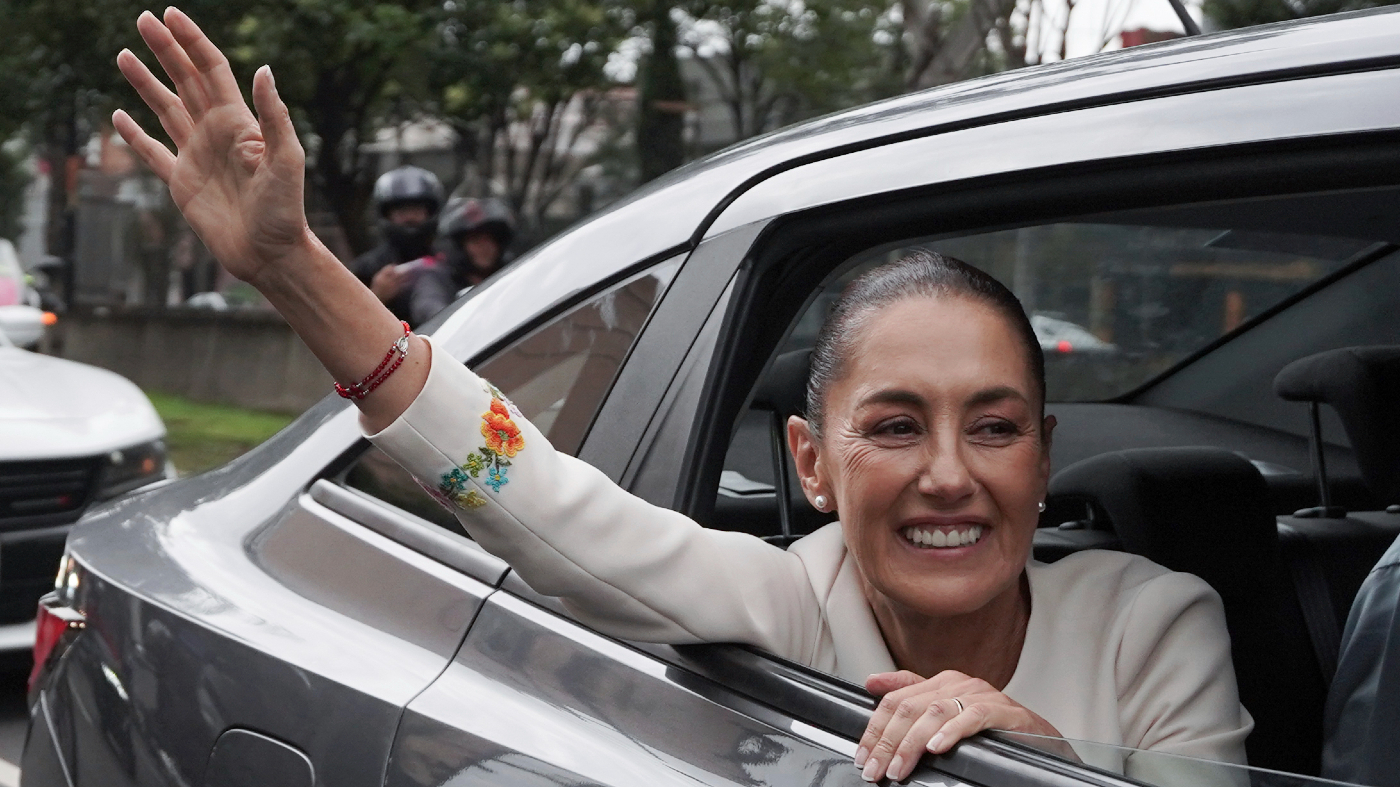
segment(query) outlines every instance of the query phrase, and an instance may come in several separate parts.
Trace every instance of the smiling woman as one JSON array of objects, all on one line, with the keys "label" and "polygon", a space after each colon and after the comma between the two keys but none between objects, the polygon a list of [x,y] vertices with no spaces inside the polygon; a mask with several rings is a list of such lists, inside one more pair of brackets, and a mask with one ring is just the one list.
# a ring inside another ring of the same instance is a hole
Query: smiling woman
[{"label": "smiling woman", "polygon": [[742,642],[856,681],[884,697],[854,757],[866,780],[907,777],[924,751],[945,752],[960,739],[990,727],[1240,762],[1251,721],[1239,704],[1220,601],[1202,581],[1129,555],[1086,552],[1047,566],[1030,561],[1031,538],[1048,477],[1051,419],[1043,418],[1044,372],[1038,344],[1016,299],[997,282],[954,260],[918,254],[865,274],[847,289],[819,343],[807,402],[813,419],[792,418],[787,429],[807,500],[842,518],[784,550],[744,534],[707,530],[684,516],[633,497],[592,467],[561,451],[495,387],[413,335],[310,234],[303,211],[304,155],[268,68],[258,71],[252,91],[259,119],[248,110],[223,56],[186,16],[171,8],[162,21],[144,13],[137,25],[177,87],[172,93],[128,51],[118,63],[177,144],[174,155],[119,112],[116,128],[166,182],[185,217],[231,272],[262,290],[340,383],[368,392],[355,400],[369,438],[436,494],[481,546],[508,561],[534,590],[560,598],[580,620],[616,637],[663,643]]}]

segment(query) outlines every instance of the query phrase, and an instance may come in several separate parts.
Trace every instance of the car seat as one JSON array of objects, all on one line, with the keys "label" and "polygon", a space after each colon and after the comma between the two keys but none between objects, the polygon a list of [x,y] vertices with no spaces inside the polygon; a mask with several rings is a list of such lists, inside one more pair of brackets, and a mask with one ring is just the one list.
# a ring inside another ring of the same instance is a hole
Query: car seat
[{"label": "car seat", "polygon": [[805,416],[807,383],[812,349],[800,349],[778,355],[754,392],[752,408],[771,413],[770,424],[778,515],[781,525],[781,535],[768,539],[784,546],[834,520],[834,514],[817,511],[804,496],[796,476],[796,471],[787,449],[786,426],[789,416]]},{"label": "car seat", "polygon": [[[1340,658],[1328,699],[1326,713],[1327,746],[1323,766],[1326,777],[1378,784],[1397,784],[1400,702],[1395,679],[1400,669],[1393,654],[1400,631],[1394,626],[1399,605],[1395,575],[1397,544],[1389,549],[1376,571],[1370,572],[1355,598],[1339,648]],[[1308,356],[1285,367],[1275,379],[1275,391],[1286,399],[1308,402],[1312,413],[1314,446],[1321,445],[1320,404],[1331,405],[1338,415],[1354,451],[1363,480],[1379,502],[1392,504],[1386,514],[1400,513],[1400,456],[1400,346],[1349,347]],[[1343,525],[1355,519],[1384,517],[1378,512],[1354,514],[1338,511],[1322,513],[1333,521],[1316,523],[1314,533],[1320,541],[1330,535],[1324,525]],[[1373,550],[1355,548],[1350,559],[1372,565],[1376,558]],[[1326,508],[1326,479],[1322,464],[1315,464],[1321,493]]]},{"label": "car seat", "polygon": [[1193,573],[1211,584],[1223,601],[1241,699],[1257,724],[1246,744],[1250,765],[1315,775],[1320,765],[1322,708],[1325,694],[1324,675],[1312,650],[1300,604],[1288,581],[1266,483],[1252,463],[1236,453],[1213,447],[1175,447],[1125,450],[1098,455],[1064,468],[1050,479],[1049,496],[1057,502],[1078,501],[1092,508],[1096,520],[1110,522],[1124,550],[1144,556],[1172,570]]}]

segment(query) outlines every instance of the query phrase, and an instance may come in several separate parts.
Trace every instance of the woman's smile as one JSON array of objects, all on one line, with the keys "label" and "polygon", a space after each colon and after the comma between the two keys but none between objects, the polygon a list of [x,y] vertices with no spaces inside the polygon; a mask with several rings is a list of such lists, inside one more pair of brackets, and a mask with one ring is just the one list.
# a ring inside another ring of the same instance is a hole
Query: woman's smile
[{"label": "woman's smile", "polygon": [[937,550],[943,552],[964,552],[981,541],[984,531],[984,525],[978,524],[946,525],[916,525],[902,526],[897,532],[909,545],[921,550]]}]

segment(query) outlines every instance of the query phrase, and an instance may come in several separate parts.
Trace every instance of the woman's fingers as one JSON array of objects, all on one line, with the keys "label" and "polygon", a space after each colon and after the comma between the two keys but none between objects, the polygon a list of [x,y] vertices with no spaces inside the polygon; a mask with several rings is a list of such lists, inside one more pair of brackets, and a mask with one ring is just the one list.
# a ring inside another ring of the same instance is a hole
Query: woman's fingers
[{"label": "woman's fingers", "polygon": [[191,118],[196,121],[209,109],[209,102],[201,77],[183,46],[177,41],[169,29],[149,11],[144,11],[137,20],[137,27],[143,39],[155,55],[171,79]]},{"label": "woman's fingers", "polygon": [[169,183],[177,158],[160,143],[151,137],[123,110],[117,110],[113,115],[113,125],[127,143],[162,181]]},{"label": "woman's fingers", "polygon": [[873,695],[880,696],[924,682],[926,680],[917,674],[907,670],[902,670],[896,672],[876,673],[868,676],[865,682],[865,689]]},{"label": "woman's fingers", "polygon": [[191,131],[193,123],[180,98],[168,88],[127,48],[118,55],[117,62],[120,70],[142,99],[155,113],[161,124],[177,147],[183,146]]},{"label": "woman's fingers", "polygon": [[904,779],[912,772],[925,752],[933,750],[929,744],[930,740],[935,738],[950,720],[963,713],[953,698],[933,700],[927,704],[923,712],[898,743],[886,770],[889,778],[896,781]]},{"label": "woman's fingers", "polygon": [[[926,748],[930,753],[941,754],[946,752],[954,745],[961,740],[984,730],[1000,726],[1009,727],[1013,725],[1005,723],[998,725],[996,717],[1002,712],[1011,710],[1011,706],[997,703],[965,700],[963,710],[948,717],[936,732],[927,741]],[[1004,695],[995,695],[1004,699]]]},{"label": "woman's fingers", "polygon": [[267,160],[275,165],[290,164],[295,168],[297,177],[301,177],[304,164],[304,155],[287,107],[277,94],[274,77],[269,66],[263,65],[254,74],[252,95],[266,149]]},{"label": "woman's fingers", "polygon": [[181,47],[184,54],[200,77],[201,87],[211,106],[222,105],[243,104],[242,96],[226,57],[189,16],[172,6],[166,9],[164,16],[165,25]]},{"label": "woman's fingers", "polygon": [[862,769],[862,778],[869,782],[877,781],[890,771],[891,766],[901,766],[895,760],[899,746],[903,742],[909,731],[922,716],[933,696],[928,694],[920,695],[901,696],[902,692],[895,692],[886,696],[877,709],[877,713],[883,712],[884,719],[878,732],[872,734],[873,730],[869,726],[858,750],[858,756],[862,750],[869,751],[868,758]]}]

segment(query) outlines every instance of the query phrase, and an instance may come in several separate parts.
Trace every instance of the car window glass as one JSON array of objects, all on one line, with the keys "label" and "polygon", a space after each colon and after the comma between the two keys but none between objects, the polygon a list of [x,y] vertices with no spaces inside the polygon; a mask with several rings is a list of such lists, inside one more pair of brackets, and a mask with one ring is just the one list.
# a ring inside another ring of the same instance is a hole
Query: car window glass
[{"label": "car window glass", "polygon": [[[1144,384],[1272,307],[1377,248],[1373,239],[1281,232],[1285,219],[1265,220],[1254,214],[1244,228],[1232,228],[1225,219],[1214,226],[1199,226],[1229,214],[1184,220],[1176,213],[1162,211],[1098,217],[1093,221],[1069,221],[993,232],[908,239],[858,255],[829,277],[794,324],[778,355],[811,350],[823,321],[845,285],[861,274],[918,248],[938,252],[980,267],[1008,286],[1024,304],[1046,357],[1047,399],[1052,402],[1097,401],[1119,396]],[[716,519],[720,526],[772,537],[781,535],[777,506],[778,466],[787,463],[791,535],[802,535],[822,523],[800,493],[789,459],[774,460],[785,452],[781,421],[759,403],[741,417],[729,446],[716,499]],[[759,388],[801,389],[803,380],[778,381],[774,376],[792,372],[775,364]]]},{"label": "car window glass", "polygon": [[1138,782],[1155,787],[1318,787],[1340,784],[1334,781],[1230,763],[1218,762],[1162,752],[1136,749],[1093,742],[1002,731],[990,733],[996,739],[1033,749],[1081,767],[1116,775],[1125,775]]},{"label": "car window glass", "polygon": [[498,387],[551,442],[556,450],[575,455],[588,427],[631,346],[679,266],[679,256],[630,279],[555,318],[478,366],[475,371]]},{"label": "car window glass", "polygon": [[[575,454],[588,426],[645,321],[679,267],[679,257],[660,264],[609,289],[554,318],[477,366],[476,371],[503,391],[548,438],[558,451]],[[346,471],[343,483],[457,533],[463,532],[454,516],[435,501],[408,473],[376,447],[369,447]]]},{"label": "car window glass", "polygon": [[844,284],[867,270],[918,248],[961,259],[991,274],[1017,294],[1028,314],[1046,357],[1048,402],[1098,401],[1125,394],[1297,292],[1341,268],[1373,245],[1373,240],[1280,232],[1097,221],[1058,223],[956,237],[913,239],[859,258],[826,287],[792,334],[792,345],[811,347],[822,319]]}]

